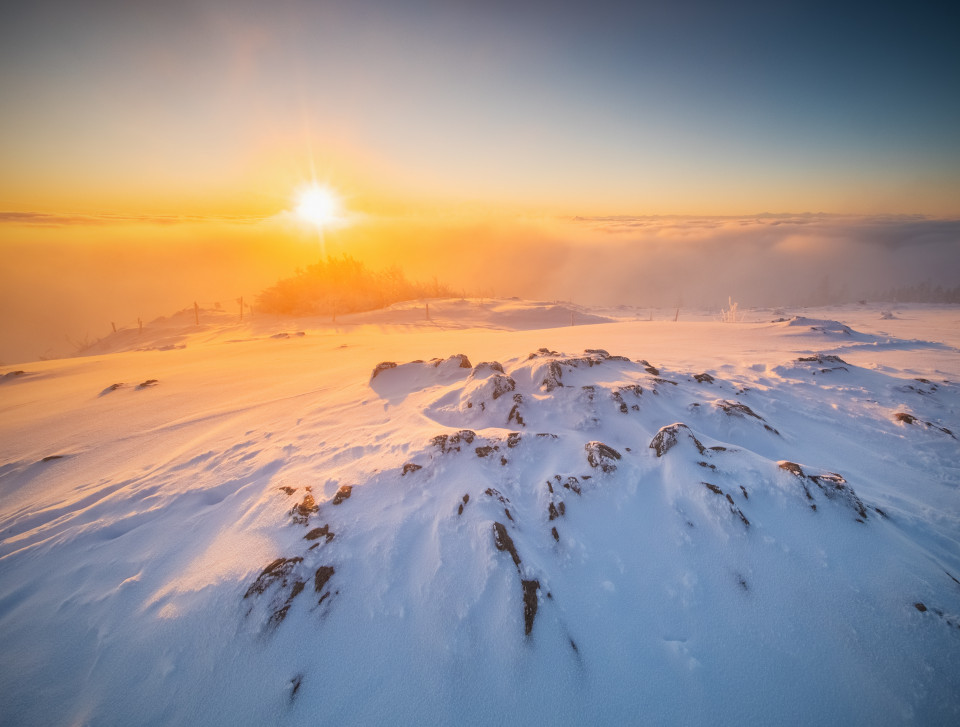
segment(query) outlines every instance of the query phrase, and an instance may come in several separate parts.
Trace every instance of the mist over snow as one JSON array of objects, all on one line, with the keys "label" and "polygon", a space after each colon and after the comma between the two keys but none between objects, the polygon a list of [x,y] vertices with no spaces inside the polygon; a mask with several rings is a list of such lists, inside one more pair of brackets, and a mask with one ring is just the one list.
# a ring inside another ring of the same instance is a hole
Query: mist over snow
[{"label": "mist over snow", "polygon": [[[471,275],[480,282],[489,280],[497,292],[590,303],[719,308],[731,295],[742,304],[759,306],[818,305],[876,298],[894,287],[925,282],[952,287],[960,280],[960,221],[907,216],[849,217],[833,215],[761,215],[735,218],[634,216],[580,217],[531,229],[526,241],[518,241],[505,232],[470,245]],[[433,247],[439,266],[445,264],[442,244]],[[445,277],[456,276],[455,267],[448,260]]]},{"label": "mist over snow", "polygon": [[721,322],[712,314],[648,320],[629,310],[505,299],[413,301],[337,320],[264,317],[240,321],[227,311],[187,311],[107,336],[84,357],[0,367],[0,723],[13,725],[336,724],[750,724],[947,725],[960,720],[960,317],[955,306],[847,305]]},{"label": "mist over snow", "polygon": [[742,306],[821,305],[880,298],[898,286],[939,285],[953,289],[960,278],[960,221],[913,216],[767,215],[740,217],[696,217],[624,216],[477,220],[473,218],[362,217],[355,226],[329,233],[321,244],[316,235],[291,237],[289,224],[270,220],[214,226],[193,220],[153,219],[132,228],[98,218],[42,215],[32,221],[31,237],[8,243],[0,276],[0,307],[9,313],[0,320],[0,361],[9,363],[74,353],[79,343],[94,341],[110,332],[112,322],[123,328],[199,303],[239,311],[238,297],[251,301],[262,290],[315,261],[320,253],[353,255],[375,270],[395,265],[413,281],[436,281],[466,295],[513,296],[588,304],[717,310],[731,297]]}]

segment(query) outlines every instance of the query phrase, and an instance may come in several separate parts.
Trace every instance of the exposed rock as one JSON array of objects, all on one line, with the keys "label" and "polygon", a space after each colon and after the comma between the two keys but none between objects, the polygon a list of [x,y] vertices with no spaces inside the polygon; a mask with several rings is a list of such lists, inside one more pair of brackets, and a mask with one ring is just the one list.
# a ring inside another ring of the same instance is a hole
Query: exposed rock
[{"label": "exposed rock", "polygon": [[475,376],[490,371],[502,374],[506,373],[501,363],[495,361],[491,362],[481,362],[474,367],[473,375]]},{"label": "exposed rock", "polygon": [[895,420],[907,424],[924,424],[926,427],[931,428],[946,434],[956,439],[956,437],[951,430],[928,421],[923,421],[910,414],[903,412],[898,412],[894,414]]},{"label": "exposed rock", "polygon": [[865,520],[868,515],[862,502],[852,489],[846,484],[846,480],[840,475],[835,473],[828,473],[819,475],[813,475],[809,477],[825,494],[830,499],[839,499],[856,511],[860,517]]},{"label": "exposed rock", "polygon": [[541,383],[541,388],[547,392],[552,392],[555,388],[563,387],[562,378],[562,366],[556,361],[551,361],[548,368],[548,373]]},{"label": "exposed rock", "polygon": [[374,367],[371,377],[371,380],[375,379],[378,375],[384,371],[398,367],[395,362],[381,362]]},{"label": "exposed rock", "polygon": [[525,635],[529,636],[532,630],[538,607],[538,600],[537,593],[540,587],[539,580],[521,580],[523,591],[524,611]]},{"label": "exposed rock", "polygon": [[[799,464],[788,461],[779,461],[777,466],[781,469],[789,472],[796,477],[802,488],[807,499],[812,503],[814,499],[806,483],[806,476]],[[816,504],[810,504],[812,510],[816,511],[817,508]]]},{"label": "exposed rock", "polygon": [[469,494],[465,494],[462,499],[462,501],[459,505],[458,510],[458,516],[462,515],[465,506],[470,500]]},{"label": "exposed rock", "polygon": [[295,557],[291,558],[279,558],[269,564],[261,573],[244,594],[244,599],[252,595],[259,595],[275,583],[279,581],[282,587],[286,587],[288,578],[291,574],[298,563],[302,562],[303,557]]},{"label": "exposed rock", "polygon": [[761,421],[765,421],[762,417],[757,414],[748,406],[739,402],[735,402],[727,400],[719,400],[713,404],[728,415],[733,416],[749,416]]},{"label": "exposed rock", "polygon": [[603,443],[598,441],[590,441],[585,446],[588,462],[592,468],[599,468],[605,473],[616,471],[616,466],[612,460],[620,460],[622,455],[614,449]]},{"label": "exposed rock", "polygon": [[475,448],[475,451],[478,457],[486,457],[493,453],[497,448],[493,446],[486,445]]},{"label": "exposed rock", "polygon": [[[852,488],[847,485],[845,480],[840,474],[827,472],[816,475],[806,475],[799,464],[787,461],[779,461],[778,468],[791,472],[802,486],[808,500],[814,500],[807,483],[812,482],[831,500],[838,500],[844,503],[857,513],[859,522],[865,522],[868,516],[867,510]],[[812,503],[811,508],[817,510],[816,505]]]},{"label": "exposed rock", "polygon": [[849,371],[847,362],[835,355],[816,354],[812,356],[798,358],[797,361],[801,363],[814,363],[820,366],[820,373],[828,373],[834,371]]},{"label": "exposed rock", "polygon": [[777,463],[779,468],[790,472],[796,476],[801,478],[805,477],[804,473],[799,464],[784,460]]},{"label": "exposed rock", "polygon": [[158,383],[158,379],[149,379],[142,382],[137,387],[141,389],[154,386]]},{"label": "exposed rock", "polygon": [[352,491],[352,485],[343,485],[336,492],[332,502],[333,505],[339,505],[345,500],[350,498]]},{"label": "exposed rock", "polygon": [[506,439],[506,443],[508,448],[514,448],[520,444],[521,440],[521,434],[517,432],[511,432]]},{"label": "exposed rock", "polygon": [[476,436],[475,432],[465,429],[451,435],[446,434],[438,435],[431,440],[432,444],[440,449],[442,453],[446,454],[453,451],[459,452],[461,442],[469,445],[473,442]]},{"label": "exposed rock", "polygon": [[277,607],[272,613],[269,621],[270,625],[275,627],[281,623],[285,618],[291,606],[292,602],[304,589],[306,585],[304,581],[297,580],[294,583],[288,596],[281,606]]},{"label": "exposed rock", "polygon": [[523,403],[523,397],[521,393],[514,393],[513,398],[514,404],[509,413],[507,421],[508,424],[514,420],[518,426],[525,426],[524,420],[520,412],[520,407]]},{"label": "exposed rock", "polygon": [[320,593],[330,579],[335,573],[334,567],[330,566],[321,566],[315,571],[314,582],[315,592]]},{"label": "exposed rock", "polygon": [[848,365],[846,361],[835,355],[828,355],[819,353],[812,356],[798,358],[797,362],[814,362],[822,365],[831,364],[837,364],[843,366]]},{"label": "exposed rock", "polygon": [[495,400],[506,394],[515,390],[516,386],[515,380],[509,376],[497,374],[492,377],[493,385],[493,390],[491,396]]},{"label": "exposed rock", "polygon": [[688,427],[682,423],[675,423],[661,428],[651,441],[649,448],[655,449],[657,457],[661,457],[676,445],[680,440],[680,436],[684,434],[692,441],[701,455],[706,451],[705,448]]},{"label": "exposed rock", "polygon": [[528,360],[542,356],[557,356],[560,354],[558,352],[549,350],[549,349],[542,347],[536,351],[528,355]]},{"label": "exposed rock", "polygon": [[325,524],[323,527],[311,529],[303,538],[309,541],[316,540],[322,537],[326,538],[326,542],[330,542],[335,537],[334,533],[329,530],[329,525]]},{"label": "exposed rock", "polygon": [[618,406],[620,412],[625,414],[629,413],[629,409],[620,392],[616,391],[611,393],[611,397]]},{"label": "exposed rock", "polygon": [[[451,361],[459,360],[459,368],[473,369],[473,367],[469,360],[467,356],[463,354],[456,354],[447,359]],[[443,361],[440,361],[437,365]]]},{"label": "exposed rock", "polygon": [[484,494],[485,494],[498,500],[501,504],[505,504],[509,503],[509,499],[504,496],[497,490],[493,488],[487,488]]},{"label": "exposed rock", "polygon": [[277,489],[283,492],[288,496],[291,496],[297,489],[289,486],[282,486]]},{"label": "exposed rock", "polygon": [[519,572],[521,561],[513,541],[506,529],[504,525],[498,522],[493,522],[494,543],[496,548],[501,551],[507,551],[511,556]]},{"label": "exposed rock", "polygon": [[694,379],[699,383],[714,383],[714,378],[710,375],[706,373],[694,374]]},{"label": "exposed rock", "polygon": [[319,507],[312,496],[309,492],[305,494],[303,501],[293,507],[291,511],[295,523],[300,524],[306,524],[310,515],[319,511]]},{"label": "exposed rock", "polygon": [[707,482],[701,482],[707,489],[716,494],[725,497],[729,505],[730,512],[738,517],[745,527],[749,528],[750,523],[744,514],[736,505],[729,493],[724,493],[720,487]]},{"label": "exposed rock", "polygon": [[415,472],[423,468],[422,465],[417,464],[413,463],[407,463],[403,465],[401,477],[409,473]]}]

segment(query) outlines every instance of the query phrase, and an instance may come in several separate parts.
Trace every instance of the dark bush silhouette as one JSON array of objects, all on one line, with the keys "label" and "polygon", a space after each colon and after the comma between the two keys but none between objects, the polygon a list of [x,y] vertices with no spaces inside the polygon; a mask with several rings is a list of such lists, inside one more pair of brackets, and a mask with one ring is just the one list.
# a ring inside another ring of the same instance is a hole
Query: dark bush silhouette
[{"label": "dark bush silhouette", "polygon": [[383,271],[369,271],[362,262],[346,255],[338,257],[327,257],[288,278],[280,280],[273,286],[261,292],[258,297],[258,308],[264,312],[293,315],[333,315],[378,309],[398,302],[428,297],[450,297],[454,292],[435,280],[431,283],[410,282],[396,266]]}]

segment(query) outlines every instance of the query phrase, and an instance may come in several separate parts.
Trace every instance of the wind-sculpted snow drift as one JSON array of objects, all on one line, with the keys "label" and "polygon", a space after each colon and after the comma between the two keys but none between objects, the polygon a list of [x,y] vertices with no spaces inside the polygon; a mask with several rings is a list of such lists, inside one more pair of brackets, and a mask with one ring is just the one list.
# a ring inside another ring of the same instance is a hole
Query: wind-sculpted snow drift
[{"label": "wind-sculpted snow drift", "polygon": [[[98,458],[96,486],[78,486],[41,507],[17,504],[34,482],[55,483],[96,455],[91,429],[66,446],[53,442],[0,465],[0,484],[9,500],[0,525],[0,625],[5,653],[21,655],[22,669],[0,668],[0,697],[17,723],[482,723],[527,724],[949,723],[960,714],[960,559],[955,550],[959,386],[941,378],[910,378],[851,363],[846,354],[805,349],[759,364],[685,369],[610,350],[542,348],[476,358],[467,344],[446,357],[367,361],[336,343],[318,385],[312,373],[258,378],[269,395],[240,381],[227,408],[192,419],[190,405],[161,421],[138,419],[109,461],[131,458],[150,440],[154,459],[113,475]],[[171,368],[87,374],[77,410],[159,412],[174,403],[186,375]],[[30,370],[3,380],[4,392],[45,382]],[[283,366],[266,337],[249,345],[273,364]],[[49,681],[50,701],[30,697],[40,674]],[[918,494],[943,491],[938,510]],[[283,343],[317,347],[314,334]],[[194,437],[229,427],[222,439]],[[833,326],[830,337],[857,338]]]},{"label": "wind-sculpted snow drift", "polygon": [[[629,633],[638,627],[623,612],[653,610],[658,613],[644,647],[656,632],[695,668],[700,664],[686,649],[683,622],[725,620],[733,610],[754,611],[763,599],[774,598],[784,579],[806,585],[809,602],[817,605],[845,576],[813,573],[809,557],[828,563],[850,549],[867,551],[895,535],[872,522],[888,518],[885,511],[860,498],[845,476],[808,463],[772,459],[750,450],[752,444],[778,441],[783,435],[745,400],[762,411],[763,397],[709,374],[682,375],[596,349],[572,356],[542,348],[516,360],[470,365],[466,355],[401,364],[384,362],[374,367],[369,384],[381,394],[437,423],[435,436],[410,443],[406,460],[356,484],[350,518],[341,518],[334,499],[300,521],[307,531],[301,546],[268,566],[244,596],[261,595],[268,581],[275,588],[262,617],[269,628],[277,627],[294,603],[311,615],[318,630],[332,609],[342,608],[345,621],[357,607],[330,598],[350,591],[353,604],[365,602],[369,586],[343,579],[330,527],[343,532],[343,551],[371,551],[383,555],[381,588],[403,593],[403,584],[416,581],[438,626],[452,629],[477,607],[502,614],[497,638],[512,638],[556,654],[556,668],[603,669],[610,637],[595,639],[592,619],[608,620],[626,631],[620,648],[631,649]],[[618,588],[595,570],[608,568],[606,527],[627,535],[621,546],[641,557],[623,601],[607,612],[603,595]],[[820,366],[820,374],[852,369],[835,356],[800,358],[792,367]],[[945,625],[959,632],[942,635],[960,645],[960,619],[938,610]],[[709,595],[692,596],[702,580]],[[832,595],[829,608],[847,608]],[[302,503],[293,507],[294,520],[304,512]],[[746,638],[734,626],[729,638]],[[512,587],[503,583],[515,571]]]}]

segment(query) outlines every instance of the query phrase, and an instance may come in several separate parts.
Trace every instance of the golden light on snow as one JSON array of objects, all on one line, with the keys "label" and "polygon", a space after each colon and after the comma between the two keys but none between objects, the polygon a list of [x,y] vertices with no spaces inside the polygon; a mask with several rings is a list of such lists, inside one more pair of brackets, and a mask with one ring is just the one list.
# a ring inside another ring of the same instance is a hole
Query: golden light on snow
[{"label": "golden light on snow", "polygon": [[342,203],[338,194],[328,186],[312,185],[299,192],[295,213],[300,219],[322,229],[330,226],[340,221],[342,210]]}]

